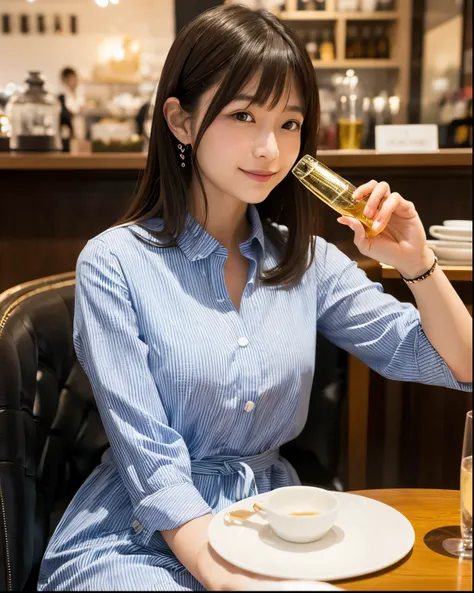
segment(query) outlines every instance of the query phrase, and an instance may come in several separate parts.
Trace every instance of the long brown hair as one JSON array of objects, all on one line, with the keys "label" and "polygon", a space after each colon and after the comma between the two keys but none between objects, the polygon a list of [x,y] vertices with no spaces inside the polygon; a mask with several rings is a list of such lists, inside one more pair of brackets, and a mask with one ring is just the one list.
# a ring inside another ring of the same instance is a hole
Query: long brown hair
[{"label": "long brown hair", "polygon": [[[151,232],[165,248],[175,245],[177,237],[183,231],[186,218],[188,188],[194,171],[203,191],[207,213],[207,200],[197,164],[196,153],[203,135],[219,113],[257,73],[261,76],[253,102],[261,106],[271,99],[270,107],[276,106],[288,87],[289,74],[295,79],[303,102],[304,116],[299,157],[307,153],[316,155],[319,120],[319,96],[313,66],[303,45],[291,29],[266,10],[252,10],[242,4],[213,8],[202,13],[180,31],[171,47],[162,71],[156,97],[146,166],[136,196],[124,216],[117,224],[134,223],[144,226],[146,220],[153,217],[163,218],[162,229]],[[292,285],[298,282],[313,260],[315,248],[313,237],[316,226],[316,201],[290,172],[264,201],[257,206],[266,234],[282,251],[277,267],[262,272],[262,282],[272,285]],[[170,130],[163,114],[163,106],[168,97],[176,97],[185,111],[193,115],[204,92],[217,83],[218,88],[200,126],[191,155],[192,167],[181,168],[177,140]],[[287,225],[288,233],[283,235],[271,222]]]}]

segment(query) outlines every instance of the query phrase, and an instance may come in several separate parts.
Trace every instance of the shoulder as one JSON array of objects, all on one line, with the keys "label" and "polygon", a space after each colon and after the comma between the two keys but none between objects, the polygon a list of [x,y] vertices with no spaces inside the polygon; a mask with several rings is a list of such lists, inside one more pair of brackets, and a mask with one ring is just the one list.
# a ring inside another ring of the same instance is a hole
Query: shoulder
[{"label": "shoulder", "polygon": [[109,252],[114,255],[119,259],[136,251],[140,252],[140,246],[149,245],[159,247],[160,243],[148,230],[158,230],[160,223],[152,222],[147,224],[147,227],[140,225],[128,223],[109,228],[89,240],[80,255],[84,257],[95,251]]},{"label": "shoulder", "polygon": [[127,270],[139,269],[149,250],[153,250],[153,261],[158,263],[164,250],[156,248],[161,246],[159,242],[146,228],[133,224],[127,223],[107,229],[89,240],[78,256],[76,271],[78,274],[86,268],[93,268],[110,272],[114,270],[121,275],[127,275]]}]

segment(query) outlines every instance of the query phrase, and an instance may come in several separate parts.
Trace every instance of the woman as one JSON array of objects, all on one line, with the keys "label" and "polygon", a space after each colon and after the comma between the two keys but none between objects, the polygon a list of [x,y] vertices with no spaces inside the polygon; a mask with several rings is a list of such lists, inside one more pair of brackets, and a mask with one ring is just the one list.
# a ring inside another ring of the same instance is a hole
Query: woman
[{"label": "woman", "polygon": [[[215,8],[199,16],[178,34],[166,61],[158,89],[147,165],[139,193],[121,224],[90,240],[78,259],[74,339],[77,355],[91,382],[111,447],[75,496],[50,541],[40,573],[39,590],[214,590],[256,586],[255,581],[215,556],[207,543],[207,529],[214,512],[253,494],[299,482],[294,470],[278,453],[278,447],[296,436],[304,426],[314,367],[316,330],[387,377],[471,390],[471,318],[439,266],[425,280],[410,284],[420,311],[385,294],[352,261],[325,240],[312,238],[316,201],[289,172],[297,159],[307,152],[315,155],[319,107],[313,68],[301,42],[269,12],[233,5]],[[405,278],[414,279],[432,268],[434,257],[413,204],[391,191],[386,183],[371,181],[358,189],[358,197],[370,194],[365,210],[387,228],[371,242],[371,256],[397,268]],[[340,222],[351,227],[361,253],[370,253],[360,222],[342,217]],[[274,224],[285,219],[287,230]]]}]

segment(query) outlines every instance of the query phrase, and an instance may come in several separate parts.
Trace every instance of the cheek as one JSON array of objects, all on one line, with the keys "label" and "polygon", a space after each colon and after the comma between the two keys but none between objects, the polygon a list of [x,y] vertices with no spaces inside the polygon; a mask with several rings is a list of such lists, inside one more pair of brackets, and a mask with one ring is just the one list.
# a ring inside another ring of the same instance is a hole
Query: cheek
[{"label": "cheek", "polygon": [[[215,171],[228,166],[235,166],[235,162],[242,153],[243,148],[248,147],[248,137],[230,126],[220,125],[215,122],[206,132],[201,141],[198,152],[198,159],[202,166],[207,168],[211,165]],[[216,165],[219,164],[219,169]]]},{"label": "cheek", "polygon": [[288,133],[281,136],[279,140],[279,148],[281,167],[289,170],[295,162],[299,153],[301,145],[301,137],[299,133]]}]

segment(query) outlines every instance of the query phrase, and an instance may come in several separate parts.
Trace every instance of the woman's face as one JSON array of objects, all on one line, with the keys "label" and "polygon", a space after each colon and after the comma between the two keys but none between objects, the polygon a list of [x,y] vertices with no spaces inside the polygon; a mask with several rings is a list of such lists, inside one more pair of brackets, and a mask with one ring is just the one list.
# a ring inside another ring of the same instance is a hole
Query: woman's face
[{"label": "woman's face", "polygon": [[[247,85],[239,96],[226,106],[207,129],[201,140],[197,154],[199,168],[208,198],[227,196],[248,204],[254,204],[264,201],[269,194],[286,176],[297,159],[300,149],[301,129],[303,122],[303,104],[294,84],[291,84],[290,93],[283,93],[281,100],[272,110],[268,104],[263,106],[249,105],[258,85],[258,78]],[[194,138],[217,88],[210,88],[201,99],[199,109],[194,120],[193,133]]]}]

